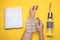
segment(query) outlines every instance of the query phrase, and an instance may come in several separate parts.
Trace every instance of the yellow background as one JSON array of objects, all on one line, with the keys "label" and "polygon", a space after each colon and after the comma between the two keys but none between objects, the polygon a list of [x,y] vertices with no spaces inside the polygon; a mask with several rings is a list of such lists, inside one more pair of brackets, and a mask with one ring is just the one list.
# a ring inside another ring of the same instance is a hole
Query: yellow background
[{"label": "yellow background", "polygon": [[[44,32],[43,30],[44,34],[44,40],[60,40],[60,24],[59,26],[60,22],[60,0],[4,0],[0,0],[0,40],[21,40],[23,34],[25,30],[26,26],[25,23],[26,25],[26,20],[29,16],[29,10],[32,6],[37,4],[39,7],[37,11],[36,12],[35,18],[36,17],[38,17],[43,21],[44,25]],[[9,8],[14,7],[22,7],[23,11],[23,28],[21,29],[13,29],[5,30],[4,27],[4,8],[8,8],[11,7]],[[49,9],[49,5],[50,1],[52,2],[52,10],[54,17],[53,15],[54,21],[53,19],[54,23],[54,36],[52,37],[47,37],[46,34],[46,27],[47,15],[49,10],[47,9]],[[39,38],[38,34],[37,33],[33,33],[32,38],[32,40],[38,40]]]}]

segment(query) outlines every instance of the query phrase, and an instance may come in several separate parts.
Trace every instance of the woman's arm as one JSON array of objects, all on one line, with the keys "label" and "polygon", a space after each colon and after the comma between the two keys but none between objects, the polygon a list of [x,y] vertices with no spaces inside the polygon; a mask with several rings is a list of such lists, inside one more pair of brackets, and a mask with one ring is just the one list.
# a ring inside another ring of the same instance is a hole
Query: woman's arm
[{"label": "woman's arm", "polygon": [[25,33],[23,35],[22,40],[31,40],[32,34],[32,32],[29,32],[25,31]]},{"label": "woman's arm", "polygon": [[[31,40],[32,34],[31,30],[27,30],[29,29],[27,28],[23,35],[22,40]],[[37,10],[37,7],[39,6],[35,5],[30,9],[30,19],[33,19],[34,18],[35,10]]]}]

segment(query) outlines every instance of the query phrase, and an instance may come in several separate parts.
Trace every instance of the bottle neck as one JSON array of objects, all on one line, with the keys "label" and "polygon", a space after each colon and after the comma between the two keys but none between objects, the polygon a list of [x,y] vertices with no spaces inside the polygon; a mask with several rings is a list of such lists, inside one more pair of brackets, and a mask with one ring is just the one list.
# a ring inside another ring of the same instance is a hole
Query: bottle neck
[{"label": "bottle neck", "polygon": [[48,18],[48,21],[53,21],[53,19],[52,18]]}]

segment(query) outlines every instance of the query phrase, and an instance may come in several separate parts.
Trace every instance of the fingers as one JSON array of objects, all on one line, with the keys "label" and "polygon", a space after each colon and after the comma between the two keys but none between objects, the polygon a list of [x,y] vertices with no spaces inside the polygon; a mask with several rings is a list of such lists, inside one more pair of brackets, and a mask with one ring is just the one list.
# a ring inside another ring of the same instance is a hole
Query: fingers
[{"label": "fingers", "polygon": [[38,5],[34,5],[32,9],[33,10],[37,10],[38,9]]},{"label": "fingers", "polygon": [[38,5],[34,5],[30,10],[34,11],[38,9]]},{"label": "fingers", "polygon": [[40,20],[37,16],[36,20],[37,18],[37,25],[40,25]]},{"label": "fingers", "polygon": [[37,16],[36,21],[36,26],[40,26],[40,20]]},{"label": "fingers", "polygon": [[37,17],[37,19],[36,17],[37,21],[36,25],[38,26],[42,26],[43,24],[41,20]]}]

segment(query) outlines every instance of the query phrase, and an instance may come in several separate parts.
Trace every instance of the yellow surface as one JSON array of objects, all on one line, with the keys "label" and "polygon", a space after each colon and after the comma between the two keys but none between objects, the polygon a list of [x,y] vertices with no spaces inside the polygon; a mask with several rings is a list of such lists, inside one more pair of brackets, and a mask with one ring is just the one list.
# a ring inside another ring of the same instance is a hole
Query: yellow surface
[{"label": "yellow surface", "polygon": [[[39,8],[36,12],[35,18],[36,17],[38,17],[43,21],[44,25],[44,40],[60,40],[60,24],[59,26],[60,22],[60,0],[4,0],[0,0],[0,40],[21,40],[23,34],[25,30],[26,26],[25,23],[26,25],[26,20],[28,16],[29,18],[29,10],[33,5],[37,4],[39,7]],[[23,9],[23,24],[24,24],[22,29],[13,29],[5,30],[4,27],[4,8],[5,8],[9,7],[7,8],[12,7],[22,7]],[[47,15],[50,1],[52,2],[52,11],[54,15],[54,33],[53,37],[47,37],[46,34],[46,27]],[[37,33],[33,33],[32,40],[38,40],[39,37]]]}]

